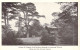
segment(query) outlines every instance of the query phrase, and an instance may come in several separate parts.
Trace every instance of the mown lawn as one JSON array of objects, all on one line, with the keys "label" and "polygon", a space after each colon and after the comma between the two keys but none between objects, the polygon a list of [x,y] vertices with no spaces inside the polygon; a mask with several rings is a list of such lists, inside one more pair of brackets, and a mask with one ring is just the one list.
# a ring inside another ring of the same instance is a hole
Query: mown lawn
[{"label": "mown lawn", "polygon": [[40,43],[40,41],[41,37],[31,37],[27,38],[16,38],[22,40],[22,43],[25,45],[39,45]]}]

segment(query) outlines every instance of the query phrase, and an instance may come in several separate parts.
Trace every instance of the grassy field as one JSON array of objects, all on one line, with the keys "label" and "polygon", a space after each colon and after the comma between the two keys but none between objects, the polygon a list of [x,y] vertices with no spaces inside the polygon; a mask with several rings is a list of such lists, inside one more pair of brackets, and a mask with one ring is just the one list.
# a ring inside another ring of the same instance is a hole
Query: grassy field
[{"label": "grassy field", "polygon": [[41,37],[31,37],[27,38],[16,38],[22,40],[22,43],[25,45],[39,45],[40,43],[40,41]]}]

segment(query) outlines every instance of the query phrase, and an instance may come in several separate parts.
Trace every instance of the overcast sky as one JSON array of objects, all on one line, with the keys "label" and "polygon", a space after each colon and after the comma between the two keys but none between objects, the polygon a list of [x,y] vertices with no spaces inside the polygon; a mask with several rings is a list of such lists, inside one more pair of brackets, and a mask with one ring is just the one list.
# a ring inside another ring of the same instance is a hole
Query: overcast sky
[{"label": "overcast sky", "polygon": [[[50,22],[53,21],[51,20],[55,18],[51,15],[53,12],[61,12],[60,7],[60,5],[56,3],[52,2],[36,2],[33,4],[35,4],[37,12],[41,15],[45,15],[46,18],[39,18],[40,23],[41,23],[43,26],[45,22],[46,23],[50,24]],[[14,20],[10,21],[10,22],[12,29],[16,30],[17,32],[17,27],[16,29],[15,24],[16,20]],[[32,1],[32,3],[33,3],[33,2]]]},{"label": "overcast sky", "polygon": [[61,12],[60,7],[60,5],[56,3],[52,2],[37,2],[33,4],[37,5],[36,6],[36,8],[40,15],[45,15],[46,19],[44,18],[40,18],[40,21],[42,25],[45,23],[51,24],[50,23],[52,20],[53,19],[55,18],[51,15],[53,12]]}]

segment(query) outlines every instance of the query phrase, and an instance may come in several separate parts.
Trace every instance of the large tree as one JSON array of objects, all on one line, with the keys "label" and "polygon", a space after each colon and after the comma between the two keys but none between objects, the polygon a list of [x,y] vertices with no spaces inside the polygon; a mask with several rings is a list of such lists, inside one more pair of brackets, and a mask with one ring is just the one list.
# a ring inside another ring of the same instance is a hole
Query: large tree
[{"label": "large tree", "polygon": [[23,18],[19,16],[18,29],[19,29],[18,33],[22,33],[20,32],[22,28],[21,25],[22,22],[25,21],[24,24],[25,24],[24,28],[26,28],[25,34],[26,32],[26,37],[29,37],[29,32],[30,22],[33,21],[34,21],[34,17],[40,18],[38,17],[44,17],[44,15],[39,15],[39,14],[36,10],[36,6],[32,3],[20,3],[17,5],[17,9],[18,9],[24,14],[24,18]]},{"label": "large tree", "polygon": [[[39,14],[36,10],[36,6],[32,3],[28,3],[14,2],[3,2],[2,5],[2,18],[3,18],[5,22],[5,26],[8,26],[9,24],[9,20],[13,19],[18,20],[18,33],[21,33],[21,29],[22,29],[21,23],[24,23],[26,25],[24,27],[26,28],[26,32],[25,32],[27,37],[29,37],[29,30],[30,22],[34,20],[34,17],[40,18],[38,17],[44,17],[44,15],[39,15]],[[20,12],[22,12],[24,16],[24,19],[21,15]],[[7,14],[11,13],[10,14],[10,15]],[[11,14],[12,14],[12,15],[11,16]],[[17,17],[19,18],[16,18]],[[26,22],[23,22],[24,21]]]},{"label": "large tree", "polygon": [[4,19],[3,23],[6,25],[2,25],[3,30],[4,28],[4,33],[6,34],[10,31],[7,29],[10,29],[10,25],[9,22],[10,20],[15,18],[17,15],[18,13],[16,8],[15,10],[17,3],[18,2],[13,3],[15,2],[2,2],[2,19]]},{"label": "large tree", "polygon": [[52,15],[57,14],[57,15],[59,18],[55,20],[56,21],[51,23],[53,24],[57,27],[61,27],[61,29],[59,29],[59,34],[61,37],[61,42],[64,44],[71,44],[75,45],[76,44],[77,46],[78,42],[78,14],[77,16],[78,12],[78,3],[76,2],[59,2],[58,4],[62,5],[61,6],[62,13],[61,11],[61,13],[57,13],[57,12],[52,14]]},{"label": "large tree", "polygon": [[[27,33],[26,31],[27,37],[29,37],[29,23],[34,20],[34,17],[40,18],[38,17],[45,17],[43,15],[39,15],[37,11],[36,10],[36,6],[32,3],[27,3],[25,4],[26,10],[25,9],[26,14],[25,21],[25,25],[27,29]],[[29,18],[30,17],[32,18]]]}]

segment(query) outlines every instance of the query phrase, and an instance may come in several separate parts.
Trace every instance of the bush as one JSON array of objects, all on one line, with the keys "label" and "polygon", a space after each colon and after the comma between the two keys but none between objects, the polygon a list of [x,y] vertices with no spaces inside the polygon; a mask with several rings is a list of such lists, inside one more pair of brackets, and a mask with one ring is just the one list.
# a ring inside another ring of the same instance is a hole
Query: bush
[{"label": "bush", "polygon": [[44,30],[42,33],[41,42],[42,45],[54,45],[55,41],[55,37],[54,36],[49,34],[47,31],[48,30]]},{"label": "bush", "polygon": [[[18,45],[22,44],[22,41],[21,41],[17,39],[16,40],[16,36],[14,32],[13,31],[9,31],[6,33],[4,33],[5,35],[4,39],[2,36],[2,45]],[[3,34],[3,36],[4,36],[4,35]]]}]

